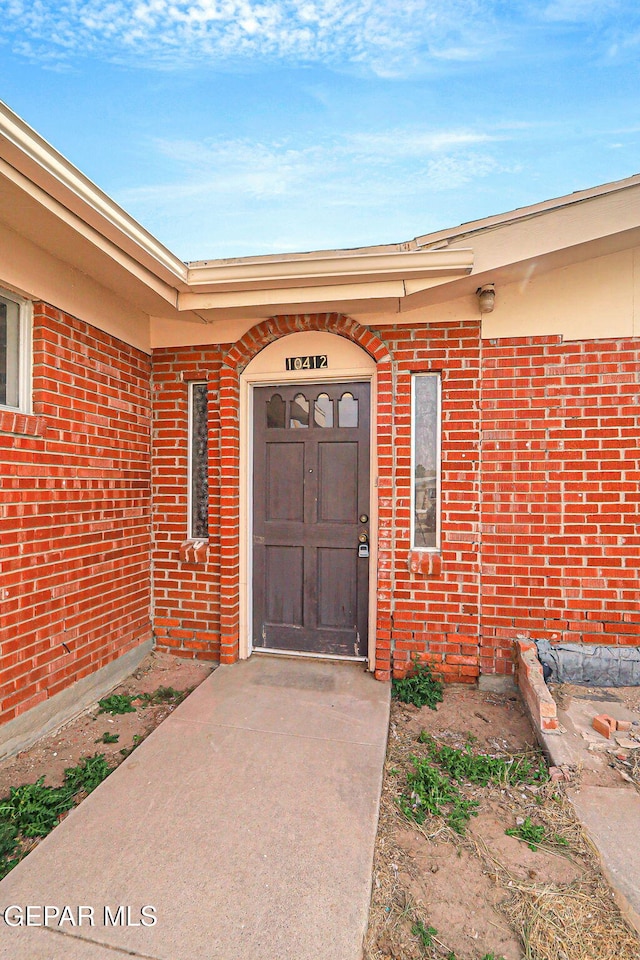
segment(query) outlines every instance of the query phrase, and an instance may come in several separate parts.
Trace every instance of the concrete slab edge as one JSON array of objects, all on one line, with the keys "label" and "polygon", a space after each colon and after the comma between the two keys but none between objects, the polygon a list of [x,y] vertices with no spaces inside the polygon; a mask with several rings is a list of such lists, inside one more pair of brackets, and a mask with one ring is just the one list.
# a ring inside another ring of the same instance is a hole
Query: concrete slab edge
[{"label": "concrete slab edge", "polygon": [[0,727],[0,760],[12,756],[29,747],[42,737],[57,730],[84,712],[106,695],[133,672],[154,646],[151,639],[129,651],[89,676],[83,678],[68,688]]},{"label": "concrete slab edge", "polygon": [[[617,904],[624,918],[640,936],[640,914],[628,898],[618,883],[616,875],[610,870],[595,838],[581,819],[583,829],[588,838],[593,849],[597,855],[602,872],[613,892]],[[606,787],[602,787],[603,795],[603,805],[606,805]],[[576,808],[571,797],[569,797],[575,810]]]},{"label": "concrete slab edge", "polygon": [[381,767],[378,774],[375,810],[373,821],[374,825],[374,832],[371,852],[370,869],[371,880],[364,924],[362,931],[361,946],[361,951],[357,960],[361,960],[364,955],[366,939],[369,922],[375,879],[375,868],[376,846],[377,841],[384,783],[386,761],[389,744],[390,726],[391,696],[389,696],[386,714],[386,733],[384,743],[384,750]]}]

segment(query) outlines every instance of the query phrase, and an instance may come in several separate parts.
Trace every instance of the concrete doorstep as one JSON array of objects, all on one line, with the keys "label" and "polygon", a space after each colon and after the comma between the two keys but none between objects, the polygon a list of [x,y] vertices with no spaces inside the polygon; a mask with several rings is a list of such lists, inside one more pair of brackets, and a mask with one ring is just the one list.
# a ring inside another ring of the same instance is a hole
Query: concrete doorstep
[{"label": "concrete doorstep", "polygon": [[111,960],[130,955],[160,960],[359,960],[367,921],[373,860],[389,716],[390,686],[375,681],[360,665],[257,657],[235,665],[219,667],[128,759],[0,883],[0,957],[15,960]]}]

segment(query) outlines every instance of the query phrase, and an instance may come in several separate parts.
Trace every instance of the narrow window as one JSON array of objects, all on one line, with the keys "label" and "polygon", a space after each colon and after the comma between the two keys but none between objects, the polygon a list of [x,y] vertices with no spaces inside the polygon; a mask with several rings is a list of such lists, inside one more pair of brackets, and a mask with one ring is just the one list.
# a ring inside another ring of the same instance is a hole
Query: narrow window
[{"label": "narrow window", "polygon": [[189,384],[189,538],[194,539],[206,539],[208,535],[208,386],[206,382],[194,382]]},{"label": "narrow window", "polygon": [[31,374],[31,345],[29,304],[19,298],[4,294],[0,295],[0,406],[29,413],[31,408],[30,386]]},{"label": "narrow window", "polygon": [[415,374],[412,379],[412,547],[418,549],[439,549],[440,509],[440,375],[436,373]]}]

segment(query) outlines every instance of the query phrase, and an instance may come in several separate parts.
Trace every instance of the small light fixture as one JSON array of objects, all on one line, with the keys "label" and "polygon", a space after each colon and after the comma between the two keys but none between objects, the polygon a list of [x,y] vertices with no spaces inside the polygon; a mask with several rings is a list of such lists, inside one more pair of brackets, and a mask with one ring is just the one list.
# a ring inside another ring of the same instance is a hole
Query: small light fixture
[{"label": "small light fixture", "polygon": [[476,295],[478,299],[480,312],[482,314],[490,313],[493,311],[495,304],[495,288],[494,284],[486,284],[476,289]]}]

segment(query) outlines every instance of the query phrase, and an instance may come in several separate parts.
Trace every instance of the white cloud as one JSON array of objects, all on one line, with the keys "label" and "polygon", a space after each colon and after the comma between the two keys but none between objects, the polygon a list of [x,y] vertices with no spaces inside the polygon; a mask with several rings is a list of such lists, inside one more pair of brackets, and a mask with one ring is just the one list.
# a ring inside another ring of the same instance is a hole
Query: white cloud
[{"label": "white cloud", "polygon": [[542,17],[547,20],[561,22],[575,22],[600,21],[612,12],[624,6],[623,0],[554,0],[541,10]]},{"label": "white cloud", "polygon": [[301,222],[325,217],[349,209],[359,216],[361,212],[411,210],[432,194],[447,191],[507,169],[503,161],[489,152],[494,137],[476,130],[423,131],[410,128],[375,134],[358,133],[336,137],[301,146],[289,140],[258,142],[243,139],[192,141],[155,141],[155,149],[178,168],[170,182],[136,187],[119,193],[117,200],[154,230],[158,218],[168,220],[179,211],[181,219],[208,211],[208,217],[256,216],[258,210],[271,210],[275,217],[297,215]]},{"label": "white cloud", "polygon": [[0,0],[0,17],[5,35],[15,35],[15,50],[34,59],[54,54],[60,61],[83,55],[159,68],[179,68],[195,63],[220,63],[251,59],[350,65],[384,76],[400,76],[423,69],[437,60],[466,60],[484,57],[497,33],[491,4],[475,0],[333,0],[125,0]]}]

